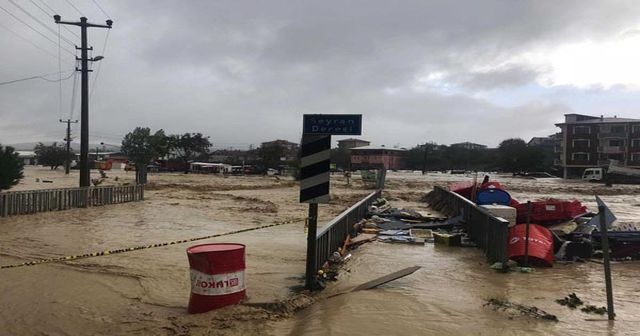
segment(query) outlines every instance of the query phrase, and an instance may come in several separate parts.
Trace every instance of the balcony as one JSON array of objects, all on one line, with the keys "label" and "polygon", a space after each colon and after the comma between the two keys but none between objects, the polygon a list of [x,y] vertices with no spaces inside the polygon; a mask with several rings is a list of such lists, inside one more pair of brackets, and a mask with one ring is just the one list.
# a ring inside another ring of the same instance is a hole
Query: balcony
[{"label": "balcony", "polygon": [[599,133],[598,134],[598,138],[601,139],[607,139],[611,138],[618,139],[622,139],[627,138],[628,134],[627,132],[601,132]]},{"label": "balcony", "polygon": [[598,148],[598,152],[601,153],[611,154],[624,153],[626,149],[625,146],[599,146]]},{"label": "balcony", "polygon": [[608,166],[610,164],[610,160],[608,159],[600,159],[597,161],[597,165],[600,166]]}]

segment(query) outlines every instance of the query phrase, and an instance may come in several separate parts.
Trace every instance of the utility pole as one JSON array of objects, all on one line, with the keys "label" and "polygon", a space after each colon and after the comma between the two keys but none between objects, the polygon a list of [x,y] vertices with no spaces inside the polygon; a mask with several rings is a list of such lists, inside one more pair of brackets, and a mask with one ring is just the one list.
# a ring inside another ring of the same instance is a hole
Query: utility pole
[{"label": "utility pole", "polygon": [[66,150],[67,156],[66,154],[65,169],[65,173],[67,176],[70,172],[71,150],[70,152],[71,134],[71,123],[78,123],[78,120],[72,121],[71,120],[71,119],[64,120],[60,119],[59,122],[68,124],[67,125],[67,127],[66,136],[64,140],[66,141]]},{"label": "utility pole", "polygon": [[81,17],[79,22],[71,22],[61,21],[61,15],[53,15],[54,19],[57,24],[75,25],[81,27],[81,47],[75,47],[81,51],[81,57],[75,59],[81,61],[81,69],[75,69],[81,72],[81,127],[80,174],[80,179],[79,183],[80,187],[86,187],[90,186],[90,169],[88,160],[89,144],[89,100],[88,75],[91,71],[88,67],[88,61],[100,61],[103,56],[97,56],[93,58],[88,58],[88,51],[94,48],[88,47],[87,40],[87,28],[91,27],[112,29],[113,20],[106,20],[106,25],[93,24],[88,22],[86,17]]}]

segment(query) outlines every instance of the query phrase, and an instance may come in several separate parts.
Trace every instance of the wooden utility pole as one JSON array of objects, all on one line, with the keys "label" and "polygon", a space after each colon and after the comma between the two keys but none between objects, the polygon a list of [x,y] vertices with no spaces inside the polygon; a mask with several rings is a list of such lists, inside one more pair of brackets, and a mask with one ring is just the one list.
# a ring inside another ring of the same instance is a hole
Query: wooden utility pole
[{"label": "wooden utility pole", "polygon": [[88,67],[88,61],[100,61],[103,56],[97,56],[93,58],[88,58],[88,51],[94,48],[88,47],[87,40],[87,28],[91,27],[112,29],[113,20],[106,20],[106,25],[93,24],[88,22],[86,17],[81,17],[79,22],[69,22],[61,21],[61,15],[53,15],[54,19],[57,24],[75,25],[81,27],[81,47],[75,47],[81,51],[81,57],[75,59],[81,61],[81,68],[75,70],[81,72],[81,127],[80,174],[79,187],[90,187],[90,169],[88,160],[89,146],[89,102],[88,73],[92,71]]},{"label": "wooden utility pole", "polygon": [[71,120],[71,119],[64,120],[60,119],[59,122],[68,124],[67,125],[66,136],[64,140],[65,140],[66,144],[66,152],[65,169],[65,173],[67,176],[70,172],[71,150],[70,151],[71,135],[71,123],[78,123],[78,120],[72,121]]}]

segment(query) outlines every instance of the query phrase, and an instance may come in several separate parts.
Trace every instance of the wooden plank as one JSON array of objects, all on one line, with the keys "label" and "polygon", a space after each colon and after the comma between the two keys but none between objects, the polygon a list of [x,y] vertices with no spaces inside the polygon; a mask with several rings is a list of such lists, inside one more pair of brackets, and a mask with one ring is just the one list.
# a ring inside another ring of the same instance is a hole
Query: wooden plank
[{"label": "wooden plank", "polygon": [[349,245],[357,245],[366,242],[376,239],[377,235],[376,234],[372,234],[362,233],[355,237],[350,240]]},{"label": "wooden plank", "polygon": [[350,290],[332,295],[326,297],[329,298],[345,294],[352,292],[363,290],[367,290],[375,288],[379,286],[400,278],[404,277],[413,273],[422,267],[420,266],[413,266],[395,272],[373,280],[367,282],[355,287]]},{"label": "wooden plank", "polygon": [[400,278],[404,277],[413,273],[422,267],[420,266],[412,266],[381,277],[362,284],[352,289],[351,292],[362,290],[372,289],[379,286]]}]

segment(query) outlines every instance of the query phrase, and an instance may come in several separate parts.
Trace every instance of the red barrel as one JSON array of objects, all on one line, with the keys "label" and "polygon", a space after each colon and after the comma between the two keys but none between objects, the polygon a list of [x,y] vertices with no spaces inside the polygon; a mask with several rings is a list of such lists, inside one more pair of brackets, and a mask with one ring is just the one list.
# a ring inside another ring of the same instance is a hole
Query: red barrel
[{"label": "red barrel", "polygon": [[191,286],[191,293],[188,308],[188,313],[201,313],[238,303],[246,297],[245,274],[245,245],[232,243],[214,243],[193,246],[186,249],[190,266]]},{"label": "red barrel", "polygon": [[[534,224],[530,224],[529,233],[529,243],[528,248],[529,260],[531,264],[542,266],[552,266],[554,257],[553,250],[553,238],[551,232],[546,228],[542,226]],[[518,224],[510,229],[509,234],[508,257],[513,260],[522,263],[524,259],[525,252],[526,228],[526,224]]]}]

